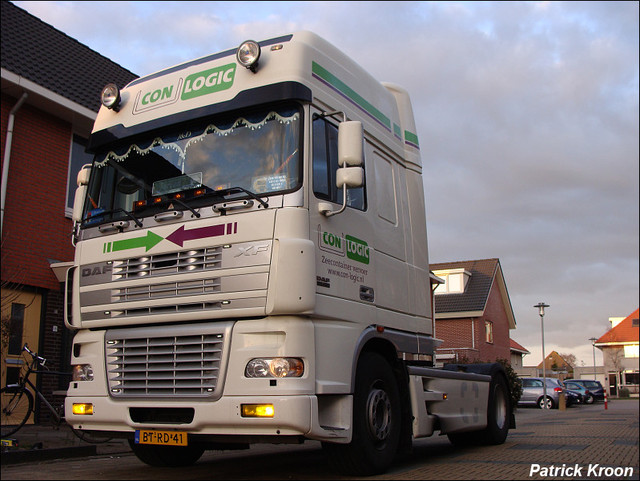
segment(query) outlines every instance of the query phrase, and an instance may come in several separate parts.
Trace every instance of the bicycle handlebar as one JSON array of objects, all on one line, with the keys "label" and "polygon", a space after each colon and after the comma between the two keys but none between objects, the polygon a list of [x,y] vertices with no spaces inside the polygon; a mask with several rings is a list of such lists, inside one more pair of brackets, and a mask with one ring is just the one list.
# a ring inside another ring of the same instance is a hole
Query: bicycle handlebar
[{"label": "bicycle handlebar", "polygon": [[24,351],[31,355],[34,360],[37,360],[40,365],[44,366],[46,362],[46,359],[40,356],[38,356],[38,354],[34,352],[29,349],[27,344],[26,343],[23,347],[23,351]]}]

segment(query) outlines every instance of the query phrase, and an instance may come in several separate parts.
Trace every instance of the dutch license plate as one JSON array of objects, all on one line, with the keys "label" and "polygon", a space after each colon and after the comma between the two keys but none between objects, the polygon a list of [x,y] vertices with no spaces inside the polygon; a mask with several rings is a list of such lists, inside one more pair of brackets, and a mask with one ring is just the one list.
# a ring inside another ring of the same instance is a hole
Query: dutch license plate
[{"label": "dutch license plate", "polygon": [[142,444],[165,445],[172,446],[187,446],[187,432],[169,431],[141,430],[135,430],[135,444]]}]

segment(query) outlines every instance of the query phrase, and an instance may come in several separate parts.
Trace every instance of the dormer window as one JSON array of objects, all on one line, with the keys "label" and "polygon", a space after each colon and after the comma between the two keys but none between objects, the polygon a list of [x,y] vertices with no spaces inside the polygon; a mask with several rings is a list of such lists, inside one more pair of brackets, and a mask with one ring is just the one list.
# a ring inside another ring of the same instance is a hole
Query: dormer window
[{"label": "dormer window", "polygon": [[468,282],[471,276],[471,273],[463,268],[458,268],[452,269],[434,271],[435,275],[443,279],[445,283],[438,286],[434,292],[436,295],[441,294],[447,294],[464,293]]}]

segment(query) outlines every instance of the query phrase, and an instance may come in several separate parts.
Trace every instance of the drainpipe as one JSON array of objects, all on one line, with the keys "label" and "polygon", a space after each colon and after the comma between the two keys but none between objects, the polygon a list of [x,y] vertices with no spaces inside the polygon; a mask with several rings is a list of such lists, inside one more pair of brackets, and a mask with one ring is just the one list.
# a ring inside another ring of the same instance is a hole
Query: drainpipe
[{"label": "drainpipe", "polygon": [[14,122],[15,115],[22,105],[28,96],[28,95],[25,91],[22,96],[9,113],[5,146],[4,160],[3,164],[1,186],[1,205],[0,228],[0,236],[2,235],[5,207],[5,203],[7,188],[10,159]]}]

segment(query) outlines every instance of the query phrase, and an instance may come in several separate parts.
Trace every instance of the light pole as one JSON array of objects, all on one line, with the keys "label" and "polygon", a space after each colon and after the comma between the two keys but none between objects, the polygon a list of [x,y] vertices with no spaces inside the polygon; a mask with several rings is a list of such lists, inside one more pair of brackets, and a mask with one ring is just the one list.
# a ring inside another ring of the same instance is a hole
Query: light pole
[{"label": "light pole", "polygon": [[543,323],[544,315],[544,309],[550,306],[540,301],[537,305],[533,306],[539,309],[539,313],[541,321],[542,345],[542,350],[543,382],[543,407],[546,409],[548,405],[547,402],[547,396],[546,373],[546,361],[545,357],[544,336],[544,321]]},{"label": "light pole", "polygon": [[595,353],[595,343],[597,340],[597,338],[593,337],[588,339],[592,342],[593,358],[594,376],[594,380],[598,379],[597,378],[596,364]]}]

